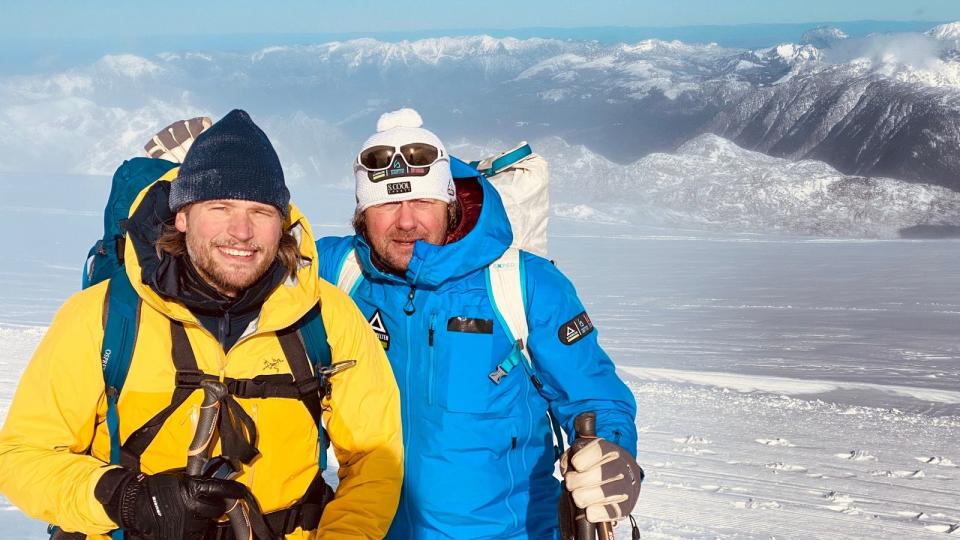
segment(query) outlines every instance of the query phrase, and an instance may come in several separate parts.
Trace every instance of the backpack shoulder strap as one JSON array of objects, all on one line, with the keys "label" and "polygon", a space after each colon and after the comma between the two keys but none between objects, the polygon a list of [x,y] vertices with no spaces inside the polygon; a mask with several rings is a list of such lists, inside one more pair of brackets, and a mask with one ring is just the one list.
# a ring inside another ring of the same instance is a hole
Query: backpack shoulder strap
[{"label": "backpack shoulder strap", "polygon": [[524,141],[514,148],[486,160],[470,162],[470,165],[488,177],[493,176],[513,165],[532,154],[532,150],[528,143]]},{"label": "backpack shoulder strap", "polygon": [[563,452],[563,432],[550,406],[551,400],[543,394],[543,385],[536,375],[533,362],[527,344],[529,333],[525,301],[526,295],[526,278],[520,249],[510,246],[501,257],[489,265],[486,271],[488,293],[496,316],[514,342],[514,346],[507,358],[498,365],[495,371],[489,374],[489,378],[497,385],[516,365],[523,365],[532,383],[538,392],[548,402],[548,415],[555,440],[555,455],[558,459]]},{"label": "backpack shoulder strap", "polygon": [[107,421],[111,447],[110,455],[112,464],[120,464],[121,446],[119,435],[119,417],[117,407],[118,400],[129,371],[138,328],[140,309],[140,299],[129,280],[124,268],[120,267],[113,275],[108,285],[104,308],[104,335],[101,347],[101,358],[108,406]]},{"label": "backpack shoulder strap", "polygon": [[327,392],[327,382],[322,370],[332,364],[332,353],[327,338],[327,333],[319,304],[313,306],[295,326],[299,339],[299,344],[282,332],[278,336],[305,406],[313,417],[317,425],[319,441],[319,466],[321,471],[326,469],[327,463],[326,453],[329,440],[322,424],[322,400]]},{"label": "backpack shoulder strap", "polygon": [[525,275],[523,271],[520,250],[510,246],[501,257],[489,265],[486,270],[486,277],[488,292],[496,316],[514,344],[514,351],[489,377],[498,385],[501,378],[522,361],[532,373],[533,366],[525,343],[529,334],[526,316],[525,295]]},{"label": "backpack shoulder strap", "polygon": [[320,306],[316,305],[304,316],[298,324],[298,329],[302,337],[305,349],[311,363],[317,368],[330,366],[332,360],[331,351],[327,339],[327,332],[321,314]]},{"label": "backpack shoulder strap", "polygon": [[336,286],[349,295],[352,295],[358,284],[363,277],[361,267],[354,248],[351,248],[344,254],[339,263],[337,271],[337,275]]}]

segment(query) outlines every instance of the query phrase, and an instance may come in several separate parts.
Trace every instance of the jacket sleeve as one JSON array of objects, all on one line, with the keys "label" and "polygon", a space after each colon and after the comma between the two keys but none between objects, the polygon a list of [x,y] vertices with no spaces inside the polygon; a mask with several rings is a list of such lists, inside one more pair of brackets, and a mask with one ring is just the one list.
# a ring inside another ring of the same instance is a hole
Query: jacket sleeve
[{"label": "jacket sleeve", "polygon": [[593,411],[597,414],[597,435],[620,445],[636,456],[636,405],[634,396],[616,373],[614,364],[598,343],[598,334],[577,295],[572,283],[546,259],[523,252],[528,323],[529,329],[528,345],[538,377],[544,385],[543,393],[551,402],[551,410],[571,440],[574,435],[573,423],[576,416],[582,412]]},{"label": "jacket sleeve", "polygon": [[396,512],[403,475],[403,450],[398,387],[382,346],[373,333],[369,325],[351,299],[333,286],[327,286],[322,297],[323,320],[334,322],[327,330],[334,363],[356,359],[357,365],[333,376],[329,411],[324,416],[331,443],[340,466],[338,473],[340,483],[334,499],[325,509],[319,529],[319,538],[381,538],[385,536]]},{"label": "jacket sleeve", "polygon": [[95,427],[105,413],[104,386],[99,354],[102,332],[99,321],[104,287],[94,287],[69,299],[55,317],[22,376],[0,436],[0,491],[29,516],[58,525],[64,530],[94,534],[104,533],[116,527],[94,496],[94,486],[110,466],[86,453],[93,440]]}]

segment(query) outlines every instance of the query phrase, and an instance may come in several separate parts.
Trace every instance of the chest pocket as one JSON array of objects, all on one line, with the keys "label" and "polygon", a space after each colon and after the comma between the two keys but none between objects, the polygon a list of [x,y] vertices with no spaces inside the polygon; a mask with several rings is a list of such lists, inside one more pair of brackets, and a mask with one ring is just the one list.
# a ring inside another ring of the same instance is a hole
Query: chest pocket
[{"label": "chest pocket", "polygon": [[504,379],[500,385],[494,384],[488,376],[509,353],[511,349],[506,337],[491,313],[486,313],[482,310],[469,310],[455,315],[439,315],[434,318],[434,342],[430,347],[431,386],[428,390],[428,398],[450,411],[498,416],[508,416],[521,391],[520,383],[531,384],[523,377],[514,377],[509,381]]}]

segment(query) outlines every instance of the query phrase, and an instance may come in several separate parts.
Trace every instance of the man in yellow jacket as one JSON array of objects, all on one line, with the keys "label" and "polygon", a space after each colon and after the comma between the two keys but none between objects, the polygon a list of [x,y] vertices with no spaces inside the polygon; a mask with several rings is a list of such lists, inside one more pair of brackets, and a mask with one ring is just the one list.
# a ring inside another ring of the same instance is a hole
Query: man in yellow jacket
[{"label": "man in yellow jacket", "polygon": [[[290,202],[279,161],[269,140],[244,111],[233,111],[198,137],[181,165],[142,191],[131,209],[124,255],[126,274],[140,299],[139,320],[130,369],[118,401],[120,441],[126,441],[120,466],[110,464],[107,401],[100,354],[109,281],[75,294],[62,306],[24,373],[0,436],[0,491],[28,514],[89,538],[103,538],[119,527],[128,537],[161,540],[232,537],[220,520],[231,500],[252,496],[275,535],[290,538],[383,538],[394,515],[402,481],[403,461],[397,384],[379,342],[349,297],[318,277],[317,254],[308,222]],[[323,420],[339,464],[339,486],[331,502],[319,473],[320,433],[303,397],[257,395],[248,388],[293,386],[290,338],[294,324],[319,303],[334,366],[353,366],[330,376],[329,391],[322,391]],[[230,382],[233,394],[224,399],[214,455],[240,456],[244,463],[235,480],[188,475],[183,470],[195,431],[202,392],[183,383],[185,371],[176,367],[185,356],[195,363],[198,377]],[[304,504],[324,504],[318,524]],[[132,439],[146,441],[129,449]],[[177,405],[177,392],[187,397]]]}]

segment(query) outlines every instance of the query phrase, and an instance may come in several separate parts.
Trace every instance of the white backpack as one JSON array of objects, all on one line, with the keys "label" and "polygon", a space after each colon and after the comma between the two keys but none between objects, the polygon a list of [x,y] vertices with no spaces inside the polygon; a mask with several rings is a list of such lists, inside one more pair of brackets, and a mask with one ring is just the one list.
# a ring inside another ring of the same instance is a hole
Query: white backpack
[{"label": "white backpack", "polygon": [[549,179],[548,164],[542,156],[534,153],[525,141],[515,148],[480,161],[472,162],[472,166],[485,175],[500,195],[509,218],[514,236],[512,246],[545,257],[547,256],[547,230],[549,214],[549,194],[548,187]]}]

